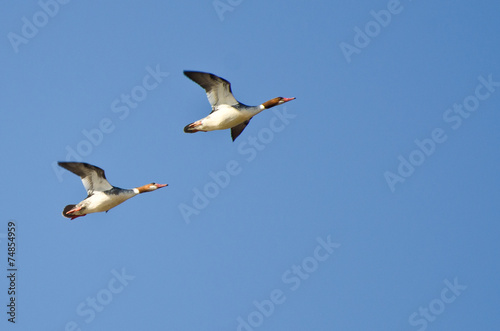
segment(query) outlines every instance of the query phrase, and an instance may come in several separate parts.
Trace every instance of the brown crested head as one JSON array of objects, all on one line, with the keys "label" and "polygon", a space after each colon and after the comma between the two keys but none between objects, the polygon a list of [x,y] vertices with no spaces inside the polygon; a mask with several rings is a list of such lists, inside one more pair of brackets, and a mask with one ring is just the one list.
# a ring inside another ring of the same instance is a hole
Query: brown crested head
[{"label": "brown crested head", "polygon": [[164,187],[168,186],[168,184],[159,184],[152,182],[154,183],[147,184],[140,187],[137,187],[138,193],[144,193],[153,191],[158,189]]},{"label": "brown crested head", "polygon": [[295,97],[289,98],[279,97],[277,97],[263,103],[262,105],[263,105],[265,109],[268,109],[273,107],[295,99]]}]

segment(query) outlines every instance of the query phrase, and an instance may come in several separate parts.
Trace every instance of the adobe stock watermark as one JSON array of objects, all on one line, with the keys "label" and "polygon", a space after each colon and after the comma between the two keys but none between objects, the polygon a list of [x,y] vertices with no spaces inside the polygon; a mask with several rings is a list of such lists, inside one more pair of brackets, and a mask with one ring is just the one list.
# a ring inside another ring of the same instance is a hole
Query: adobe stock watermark
[{"label": "adobe stock watermark", "polygon": [[20,31],[20,33],[10,32],[6,35],[15,53],[19,53],[19,48],[22,44],[26,45],[31,40],[38,35],[39,31],[48,24],[48,22],[58,14],[62,5],[68,4],[71,0],[41,0],[37,2],[40,9],[33,14],[30,19],[25,16],[21,17],[22,25]]},{"label": "adobe stock watermark", "polygon": [[225,18],[224,16],[226,12],[231,12],[245,0],[213,0],[212,4],[217,14],[220,21],[223,22]]},{"label": "adobe stock watermark", "polygon": [[[421,139],[414,139],[415,147],[406,157],[400,154],[397,158],[399,163],[395,172],[387,171],[384,172],[384,178],[390,190],[394,193],[396,189],[396,184],[405,182],[415,172],[416,168],[424,164],[427,158],[434,154],[440,144],[444,143],[448,138],[445,129],[439,127],[432,130],[429,137]],[[465,97],[461,103],[454,103],[453,106],[445,110],[442,116],[444,122],[450,126],[452,130],[458,130],[462,125],[463,121],[471,116],[471,114],[478,110],[482,102],[488,99],[496,90],[500,86],[500,82],[494,81],[490,73],[486,79],[483,75],[477,77],[479,82],[474,89],[474,93]]]},{"label": "adobe stock watermark", "polygon": [[339,46],[348,64],[351,63],[353,54],[360,54],[362,49],[366,48],[371,43],[372,39],[377,37],[381,32],[383,28],[387,28],[390,24],[394,16],[400,14],[404,8],[399,0],[389,0],[386,5],[386,9],[382,9],[378,11],[372,10],[371,9],[370,14],[373,19],[366,23],[363,29],[357,26],[353,29],[355,33],[353,39],[353,45],[346,42],[341,42]]},{"label": "adobe stock watermark", "polygon": [[[144,101],[150,92],[157,88],[170,73],[161,71],[159,63],[155,68],[148,66],[145,68],[146,72],[142,79],[141,83],[131,88],[129,93],[122,93],[119,98],[115,98],[110,105],[110,111],[118,117],[113,120],[111,117],[105,117],[100,120],[95,128],[85,129],[81,131],[83,138],[74,147],[67,145],[65,149],[67,153],[65,159],[67,161],[73,161],[82,162],[86,156],[90,155],[95,148],[104,142],[104,138],[115,130],[117,119],[122,121],[129,117],[131,109],[137,109],[140,103]],[[68,172],[58,166],[57,161],[52,161],[52,168],[60,183],[63,179],[63,174]]]},{"label": "adobe stock watermark", "polygon": [[[313,273],[318,270],[320,264],[328,259],[333,253],[335,249],[341,246],[341,244],[332,242],[329,234],[324,241],[320,236],[316,238],[317,245],[313,251],[313,254],[304,258],[299,265],[293,265],[288,269],[284,271],[281,278],[283,285],[287,287],[289,291],[295,291],[300,288],[302,282],[310,278]],[[245,316],[238,316],[236,320],[237,324],[236,331],[251,331],[263,325],[265,319],[271,317],[278,305],[282,305],[287,299],[284,289],[276,288],[269,292],[269,299],[265,299],[260,301],[254,300],[252,305],[256,308]]]},{"label": "adobe stock watermark", "polygon": [[[91,323],[96,317],[100,313],[114,300],[115,296],[121,293],[128,286],[130,281],[134,280],[135,276],[126,273],[125,269],[123,267],[120,272],[115,269],[111,270],[112,277],[104,288],[100,289],[94,296],[90,296],[76,306],[76,314],[83,319],[83,323],[87,324]],[[82,331],[77,322],[73,320],[66,323],[65,327],[65,331]]]},{"label": "adobe stock watermark", "polygon": [[[241,163],[234,159],[228,161],[223,169],[215,172],[210,170],[209,174],[210,180],[204,184],[200,190],[198,187],[193,188],[193,195],[191,203],[179,203],[178,208],[186,224],[191,224],[191,217],[200,214],[201,210],[207,208],[211,200],[215,199],[220,193],[222,189],[226,188],[231,183],[231,178],[237,176],[243,171],[243,167]],[[244,141],[240,142],[237,148],[238,154],[244,157],[247,163],[252,162],[262,150],[274,140],[275,135],[283,131],[297,115],[289,113],[286,107],[272,108],[274,116],[270,120],[268,126],[260,129],[256,136],[251,135]]]},{"label": "adobe stock watermark", "polygon": [[452,283],[447,279],[444,280],[445,287],[441,291],[439,297],[430,301],[428,305],[424,307],[420,306],[418,312],[414,312],[410,315],[408,320],[410,325],[415,327],[420,326],[420,328],[416,331],[423,331],[427,329],[429,323],[435,321],[437,317],[443,313],[448,305],[455,301],[467,287],[458,283],[456,276]]}]

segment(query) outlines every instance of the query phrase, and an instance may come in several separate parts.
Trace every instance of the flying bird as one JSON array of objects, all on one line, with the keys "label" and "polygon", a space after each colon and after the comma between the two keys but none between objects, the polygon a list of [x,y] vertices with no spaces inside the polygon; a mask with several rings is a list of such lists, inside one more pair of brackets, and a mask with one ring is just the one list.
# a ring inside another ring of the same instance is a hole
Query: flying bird
[{"label": "flying bird", "polygon": [[102,212],[106,212],[127,200],[141,193],[150,192],[168,185],[169,184],[161,184],[153,183],[131,189],[124,189],[113,186],[108,182],[105,176],[104,170],[100,168],[87,163],[71,162],[58,162],[58,165],[72,172],[80,177],[88,194],[87,198],[77,204],[71,204],[66,206],[61,214],[65,217],[73,219],[84,216],[91,213]]},{"label": "flying bird", "polygon": [[237,101],[233,95],[231,89],[231,84],[226,80],[210,73],[191,71],[184,71],[185,75],[205,89],[209,101],[212,107],[211,113],[204,118],[189,124],[184,128],[184,132],[189,133],[194,133],[200,131],[207,131],[231,129],[231,136],[233,141],[238,137],[248,124],[253,117],[262,111],[295,99],[295,98],[289,98],[277,97],[272,99],[257,106],[247,106]]}]

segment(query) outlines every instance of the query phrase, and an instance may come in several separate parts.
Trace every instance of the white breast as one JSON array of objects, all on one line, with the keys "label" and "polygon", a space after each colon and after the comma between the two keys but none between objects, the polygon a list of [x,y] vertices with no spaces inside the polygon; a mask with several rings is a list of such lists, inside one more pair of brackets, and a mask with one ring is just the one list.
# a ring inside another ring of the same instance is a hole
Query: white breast
[{"label": "white breast", "polygon": [[87,206],[86,207],[86,213],[101,212],[106,211],[117,206],[137,194],[132,191],[130,192],[126,191],[119,194],[108,194],[101,192],[96,192],[90,197],[86,199]]},{"label": "white breast", "polygon": [[202,126],[199,128],[204,131],[221,130],[227,129],[231,128],[248,120],[262,110],[257,107],[249,107],[237,109],[231,106],[227,105],[220,105],[215,112],[212,113],[202,120]]}]

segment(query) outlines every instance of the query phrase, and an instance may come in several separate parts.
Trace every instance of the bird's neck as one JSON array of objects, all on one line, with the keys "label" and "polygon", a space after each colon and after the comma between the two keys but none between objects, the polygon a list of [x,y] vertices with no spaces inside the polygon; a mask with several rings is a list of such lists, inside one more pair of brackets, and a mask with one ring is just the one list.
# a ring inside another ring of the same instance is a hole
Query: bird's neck
[{"label": "bird's neck", "polygon": [[252,117],[264,110],[265,109],[266,109],[262,104],[258,106],[252,106],[240,105],[240,107],[238,107],[239,110],[251,115]]}]

